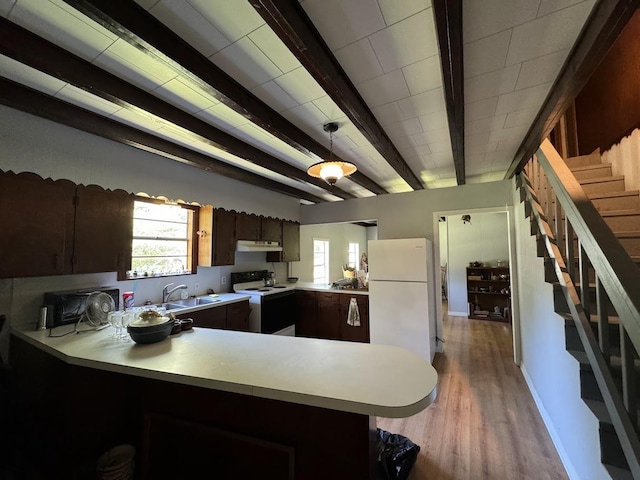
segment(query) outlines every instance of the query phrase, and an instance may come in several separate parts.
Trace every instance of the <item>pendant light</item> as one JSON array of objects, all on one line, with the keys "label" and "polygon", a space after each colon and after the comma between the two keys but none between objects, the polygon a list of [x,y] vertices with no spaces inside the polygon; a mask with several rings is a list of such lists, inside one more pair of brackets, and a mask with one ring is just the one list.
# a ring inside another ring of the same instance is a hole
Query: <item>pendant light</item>
[{"label": "pendant light", "polygon": [[332,186],[342,177],[346,177],[356,172],[357,168],[353,163],[333,159],[333,133],[337,131],[339,126],[338,123],[333,123],[328,123],[323,126],[324,131],[328,132],[330,136],[330,150],[328,158],[325,161],[317,163],[308,168],[307,173],[313,177],[322,179]]}]

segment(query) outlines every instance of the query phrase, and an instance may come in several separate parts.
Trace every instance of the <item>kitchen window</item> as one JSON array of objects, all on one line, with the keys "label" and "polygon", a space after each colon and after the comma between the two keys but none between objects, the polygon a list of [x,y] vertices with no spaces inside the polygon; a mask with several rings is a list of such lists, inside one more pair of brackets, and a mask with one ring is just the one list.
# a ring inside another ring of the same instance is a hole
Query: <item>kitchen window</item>
[{"label": "kitchen window", "polygon": [[196,265],[195,259],[197,242],[194,242],[197,218],[195,214],[197,207],[180,204],[172,204],[150,199],[134,201],[132,255],[132,269],[127,274],[127,278],[139,278],[178,275],[195,273]]},{"label": "kitchen window", "polygon": [[313,239],[314,249],[314,262],[313,273],[314,283],[329,284],[329,240],[323,240]]},{"label": "kitchen window", "polygon": [[359,243],[348,243],[348,262],[349,266],[357,270],[358,269],[359,251]]}]

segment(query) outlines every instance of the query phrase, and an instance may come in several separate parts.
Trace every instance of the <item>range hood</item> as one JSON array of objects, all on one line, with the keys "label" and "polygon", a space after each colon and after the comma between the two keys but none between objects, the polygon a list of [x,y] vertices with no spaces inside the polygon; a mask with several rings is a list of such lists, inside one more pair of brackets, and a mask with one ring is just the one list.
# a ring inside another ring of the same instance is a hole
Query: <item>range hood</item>
[{"label": "range hood", "polygon": [[282,251],[282,247],[280,246],[278,242],[268,241],[239,240],[238,239],[236,251],[241,252],[277,252]]}]

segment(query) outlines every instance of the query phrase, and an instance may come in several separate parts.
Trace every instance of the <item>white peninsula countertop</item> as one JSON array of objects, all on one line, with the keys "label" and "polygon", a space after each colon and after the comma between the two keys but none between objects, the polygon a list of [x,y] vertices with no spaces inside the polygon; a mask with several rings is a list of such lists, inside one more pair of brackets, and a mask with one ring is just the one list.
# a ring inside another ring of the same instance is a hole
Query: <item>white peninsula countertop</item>
[{"label": "white peninsula countertop", "polygon": [[[11,331],[15,336],[69,364],[193,386],[366,415],[401,418],[414,415],[428,406],[436,397],[437,374],[432,365],[413,353],[397,347],[307,338],[271,335],[202,328],[194,328],[154,344],[143,345],[115,340],[109,337],[110,329],[49,338],[48,331]],[[64,333],[66,326],[55,329],[54,334]]]},{"label": "white peninsula countertop", "polygon": [[324,284],[309,282],[297,282],[295,286],[295,290],[317,291],[324,292],[344,294],[355,295],[369,295],[369,291],[366,289],[358,289],[344,288],[342,289],[334,288],[329,284]]}]

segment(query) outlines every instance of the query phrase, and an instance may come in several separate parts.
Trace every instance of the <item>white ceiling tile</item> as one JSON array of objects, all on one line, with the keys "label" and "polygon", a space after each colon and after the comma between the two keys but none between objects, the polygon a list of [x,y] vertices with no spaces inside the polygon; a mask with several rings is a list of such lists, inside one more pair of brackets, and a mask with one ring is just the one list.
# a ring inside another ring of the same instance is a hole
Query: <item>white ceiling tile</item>
[{"label": "white ceiling tile", "polygon": [[77,11],[62,1],[56,2],[37,0],[22,0],[13,7],[9,19],[52,42],[87,60],[92,60],[113,43],[117,37]]},{"label": "white ceiling tile", "polygon": [[401,137],[405,137],[419,133],[422,133],[422,127],[418,118],[414,118],[412,119],[392,124],[386,126],[384,130],[392,139]]},{"label": "white ceiling tile", "polygon": [[587,0],[586,2],[583,0],[541,0],[540,5],[537,16],[540,17],[547,15],[551,13],[571,6],[576,4],[583,3],[589,3],[592,7],[595,3],[595,0]]},{"label": "white ceiling tile", "polygon": [[431,155],[431,151],[428,144],[420,145],[413,145],[413,143],[408,141],[394,143],[401,154],[405,159],[412,156]]},{"label": "white ceiling tile", "polygon": [[131,126],[153,132],[167,125],[162,121],[156,117],[146,115],[138,111],[134,111],[124,108],[112,114],[111,117]]},{"label": "white ceiling tile", "polygon": [[264,24],[263,20],[249,2],[242,2],[223,0],[187,0],[199,13],[231,42],[234,42],[247,35]]},{"label": "white ceiling tile", "polygon": [[326,123],[329,119],[322,111],[311,102],[310,102],[285,111],[281,114],[288,120],[295,125],[303,123],[303,124],[322,125]]},{"label": "white ceiling tile", "polygon": [[508,29],[512,27],[526,22],[535,19],[538,9],[540,0],[520,0],[516,1],[494,0],[463,0],[462,10],[463,14],[463,41],[467,43]]},{"label": "white ceiling tile", "polygon": [[71,85],[67,84],[56,93],[55,97],[81,107],[82,108],[104,115],[110,115],[121,109],[122,107],[87,92]]},{"label": "white ceiling tile", "polygon": [[539,108],[530,108],[513,112],[508,114],[504,126],[505,128],[518,126],[527,124],[528,126],[532,124],[538,112]]},{"label": "white ceiling tile", "polygon": [[62,81],[16,61],[3,55],[0,55],[0,75],[14,81],[25,85],[52,96],[64,87],[67,83]]},{"label": "white ceiling tile", "polygon": [[301,66],[299,61],[273,31],[270,27],[265,24],[248,35],[249,39],[284,73],[291,71]]},{"label": "white ceiling tile", "polygon": [[499,115],[509,113],[528,108],[540,108],[551,86],[551,83],[544,84],[510,93],[502,95],[498,98],[495,115]]},{"label": "white ceiling tile", "polygon": [[374,34],[369,37],[370,41],[384,71],[389,72],[406,66],[421,60],[438,54],[438,49],[432,10],[430,8],[404,20]]},{"label": "white ceiling tile", "polygon": [[357,85],[358,90],[370,108],[375,107],[409,97],[410,94],[404,77],[401,70],[396,71],[385,74]]},{"label": "white ceiling tile", "polygon": [[504,125],[507,115],[499,115],[501,116],[491,117],[465,122],[465,135],[470,135],[502,129]]},{"label": "white ceiling tile", "polygon": [[248,38],[244,37],[227,47],[223,49],[211,57],[211,61],[246,88],[249,89],[280,76],[282,73],[278,67]]},{"label": "white ceiling tile", "polygon": [[309,73],[302,67],[275,78],[275,82],[299,104],[303,104],[327,95]]},{"label": "white ceiling tile", "polygon": [[397,102],[392,102],[373,108],[372,110],[375,116],[379,123],[383,126],[400,121],[404,120],[404,118]]},{"label": "white ceiling tile", "polygon": [[447,112],[444,110],[435,112],[420,116],[419,119],[423,129],[426,132],[439,129],[448,128],[448,119]]},{"label": "white ceiling tile", "polygon": [[14,4],[15,4],[16,0],[4,0],[0,1],[0,16],[6,17],[9,13]]},{"label": "white ceiling tile", "polygon": [[471,103],[465,105],[465,122],[469,122],[475,120],[484,118],[493,117],[496,113],[496,108],[498,97],[497,97],[487,99]]},{"label": "white ceiling tile", "polygon": [[152,90],[178,76],[177,72],[165,64],[147,55],[123,40],[117,40],[105,51],[94,60],[94,64],[125,79],[131,83],[147,90]]},{"label": "white ceiling tile", "polygon": [[516,90],[554,81],[556,78],[570,50],[566,49],[531,60],[523,63],[516,86]]},{"label": "white ceiling tile", "polygon": [[465,78],[473,77],[485,73],[497,70],[503,68],[505,64],[511,36],[511,31],[509,30],[464,45],[464,74]]},{"label": "white ceiling tile", "polygon": [[442,78],[440,60],[440,55],[435,55],[402,68],[403,73],[410,92],[413,95],[442,86]]},{"label": "white ceiling tile", "polygon": [[591,10],[591,4],[583,3],[554,13],[514,28],[506,63],[510,65],[528,60],[564,49],[570,48],[573,44]]},{"label": "white ceiling tile", "polygon": [[337,119],[345,117],[345,115],[335,103],[329,96],[324,96],[312,102],[325,116],[329,121],[334,121]]},{"label": "white ceiling tile", "polygon": [[439,143],[450,142],[450,136],[448,128],[443,128],[445,129],[434,130],[427,132],[419,133],[412,136],[412,138],[416,145],[419,146],[427,144],[431,146],[431,145]]},{"label": "white ceiling tile", "polygon": [[371,145],[364,135],[359,131],[358,130],[354,132],[349,134],[349,138],[359,147],[371,147],[371,152],[376,152],[376,151]]},{"label": "white ceiling tile", "polygon": [[512,138],[514,139],[508,139],[499,141],[495,152],[502,152],[506,154],[511,157],[515,156],[516,151],[522,142],[522,138],[518,139]]},{"label": "white ceiling tile", "polygon": [[336,50],[368,36],[384,28],[385,24],[382,14],[376,2],[369,0],[351,0],[347,2],[340,0],[307,0],[301,5],[332,51]]},{"label": "white ceiling tile", "polygon": [[382,12],[385,21],[387,25],[391,25],[417,13],[427,8],[431,7],[431,0],[404,0],[400,2],[396,0],[378,0],[378,4]]},{"label": "white ceiling tile", "polygon": [[217,29],[197,10],[189,3],[184,1],[162,0],[149,9],[150,13],[202,54],[207,57],[212,55],[229,45],[230,41]]},{"label": "white ceiling tile", "polygon": [[465,131],[465,141],[464,139],[465,146],[473,147],[474,146],[486,145],[490,137],[490,132],[484,132],[467,135]]},{"label": "white ceiling tile", "polygon": [[465,79],[464,84],[464,99],[466,103],[470,103],[513,91],[517,82],[520,69],[520,64],[474,77]]},{"label": "white ceiling tile", "polygon": [[173,79],[154,90],[154,93],[161,98],[189,112],[195,112],[206,109],[215,104],[215,101],[190,86],[182,79]]},{"label": "white ceiling tile", "polygon": [[383,74],[382,67],[374,51],[368,38],[364,38],[340,49],[335,51],[334,54],[347,75],[354,84],[358,84]]},{"label": "white ceiling tile", "polygon": [[276,111],[281,112],[297,106],[299,104],[274,81],[269,81],[252,89],[252,93]]},{"label": "white ceiling tile", "polygon": [[442,88],[436,88],[436,89],[419,94],[399,101],[399,105],[404,117],[408,119],[425,115],[435,112],[442,111],[445,109],[444,93]]},{"label": "white ceiling tile", "polygon": [[334,146],[338,149],[342,151],[346,151],[358,148],[358,146],[348,135],[343,137],[335,138],[333,140]]},{"label": "white ceiling tile", "polygon": [[494,131],[490,132],[489,141],[486,143],[493,143],[498,142],[498,149],[500,146],[500,142],[504,141],[521,143],[529,127],[528,125],[519,125],[521,126],[512,127]]},{"label": "white ceiling tile", "polygon": [[213,106],[196,112],[195,115],[213,125],[225,130],[231,129],[245,124],[250,123],[248,119],[225,105],[221,103]]}]

